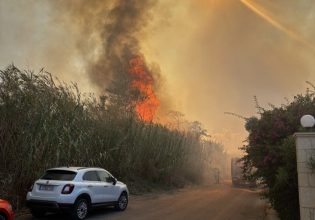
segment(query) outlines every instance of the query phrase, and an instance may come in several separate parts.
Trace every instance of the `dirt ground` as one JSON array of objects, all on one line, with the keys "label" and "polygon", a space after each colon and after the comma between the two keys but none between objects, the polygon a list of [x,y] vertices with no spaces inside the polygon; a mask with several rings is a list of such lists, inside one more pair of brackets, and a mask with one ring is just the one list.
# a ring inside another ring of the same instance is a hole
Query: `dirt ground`
[{"label": "dirt ground", "polygon": [[[220,184],[196,187],[164,193],[141,196],[131,196],[127,210],[123,212],[117,212],[109,208],[93,211],[88,218],[90,220],[137,220],[184,220],[188,219],[197,220],[259,220],[271,219],[267,216],[268,212],[266,202],[259,198],[259,190],[255,189],[237,188],[233,188],[230,182],[225,182]],[[56,219],[68,219],[67,216],[55,215],[51,214],[43,218],[49,220]],[[16,220],[34,220],[30,215],[21,216]]]}]

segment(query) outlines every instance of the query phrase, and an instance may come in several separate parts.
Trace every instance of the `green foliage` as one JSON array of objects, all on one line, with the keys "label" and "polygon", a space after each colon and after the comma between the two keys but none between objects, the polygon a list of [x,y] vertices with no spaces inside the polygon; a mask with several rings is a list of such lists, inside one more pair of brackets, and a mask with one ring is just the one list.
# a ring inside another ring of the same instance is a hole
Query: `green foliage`
[{"label": "green foliage", "polygon": [[[245,175],[249,178],[253,178],[257,180],[262,180],[268,189],[265,194],[273,206],[277,211],[281,219],[299,219],[298,185],[297,180],[295,144],[292,136],[296,131],[301,131],[300,119],[303,115],[308,114],[315,115],[315,97],[314,92],[308,90],[306,94],[302,95],[298,95],[294,97],[293,101],[279,107],[271,106],[271,110],[267,110],[260,107],[258,113],[260,117],[253,117],[246,119],[245,127],[249,133],[248,140],[248,145],[243,146],[242,150],[246,153],[243,158]],[[256,98],[256,105],[258,103]]]},{"label": "green foliage", "polygon": [[279,213],[279,217],[282,219],[290,220],[290,219],[294,220],[299,219],[299,205],[298,184],[296,163],[296,159],[295,142],[292,136],[283,141],[283,144],[279,148],[279,158],[282,158],[282,163],[277,169],[275,182],[269,190],[268,194],[269,194],[268,198],[270,198],[271,203]]},{"label": "green foliage", "polygon": [[1,143],[0,152],[0,197],[5,198],[12,196],[18,196],[18,201],[23,201],[28,188],[47,168],[59,166],[92,166],[103,167],[109,170],[117,177],[128,183],[132,191],[142,185],[154,184],[180,186],[188,182],[196,183],[202,180],[202,173],[206,166],[206,161],[212,157],[204,158],[204,155],[210,155],[216,144],[210,141],[204,142],[200,138],[204,131],[195,125],[193,130],[186,131],[172,130],[160,124],[148,123],[141,121],[134,115],[133,110],[122,105],[116,94],[109,93],[107,97],[103,96],[99,103],[94,97],[81,95],[76,85],[69,85],[55,82],[49,73],[42,71],[38,74],[18,70],[14,65],[0,72],[0,139]]}]

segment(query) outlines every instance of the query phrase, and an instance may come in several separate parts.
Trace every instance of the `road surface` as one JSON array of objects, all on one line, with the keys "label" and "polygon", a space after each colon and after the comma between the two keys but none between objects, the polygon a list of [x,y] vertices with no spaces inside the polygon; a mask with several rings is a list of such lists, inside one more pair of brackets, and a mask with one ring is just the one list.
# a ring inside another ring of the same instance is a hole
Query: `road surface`
[{"label": "road surface", "polygon": [[[117,212],[109,208],[94,211],[88,218],[90,220],[163,220],[184,220],[188,219],[195,220],[262,220],[266,219],[266,201],[260,200],[258,190],[252,190],[244,188],[233,188],[230,183],[226,182],[218,185],[212,185],[185,189],[162,194],[149,195],[143,196],[134,196],[130,198],[129,205],[126,211],[122,212]],[[48,220],[59,219],[66,220],[68,216],[54,215],[50,214],[43,218]],[[21,216],[16,220],[34,220],[30,215]]]}]

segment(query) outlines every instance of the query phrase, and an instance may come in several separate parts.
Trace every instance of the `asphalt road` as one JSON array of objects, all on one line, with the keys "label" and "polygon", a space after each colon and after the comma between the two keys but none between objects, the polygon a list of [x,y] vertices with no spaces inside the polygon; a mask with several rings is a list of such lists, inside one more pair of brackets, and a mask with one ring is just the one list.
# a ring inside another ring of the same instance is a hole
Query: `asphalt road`
[{"label": "asphalt road", "polygon": [[[91,220],[162,220],[184,220],[188,219],[195,220],[262,220],[266,219],[266,201],[260,200],[258,190],[252,190],[244,188],[233,188],[229,182],[226,182],[218,185],[212,185],[186,189],[167,193],[142,196],[134,196],[130,198],[129,205],[126,211],[122,212],[117,212],[109,208],[95,211],[89,215],[88,219]],[[48,220],[59,219],[67,220],[67,216],[55,215],[50,214],[43,218]],[[34,220],[29,214],[18,218],[16,220]]]}]

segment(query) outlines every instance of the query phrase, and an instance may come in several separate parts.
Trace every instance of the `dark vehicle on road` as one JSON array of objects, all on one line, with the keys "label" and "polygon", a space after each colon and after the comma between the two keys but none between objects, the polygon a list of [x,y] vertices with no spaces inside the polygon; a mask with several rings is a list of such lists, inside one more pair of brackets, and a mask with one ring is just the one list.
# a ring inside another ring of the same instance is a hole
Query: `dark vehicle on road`
[{"label": "dark vehicle on road", "polygon": [[239,186],[245,186],[252,187],[256,187],[256,182],[254,181],[246,180],[243,175],[242,169],[243,163],[240,158],[236,157],[235,157],[231,159],[231,169],[232,185],[236,187]]}]

